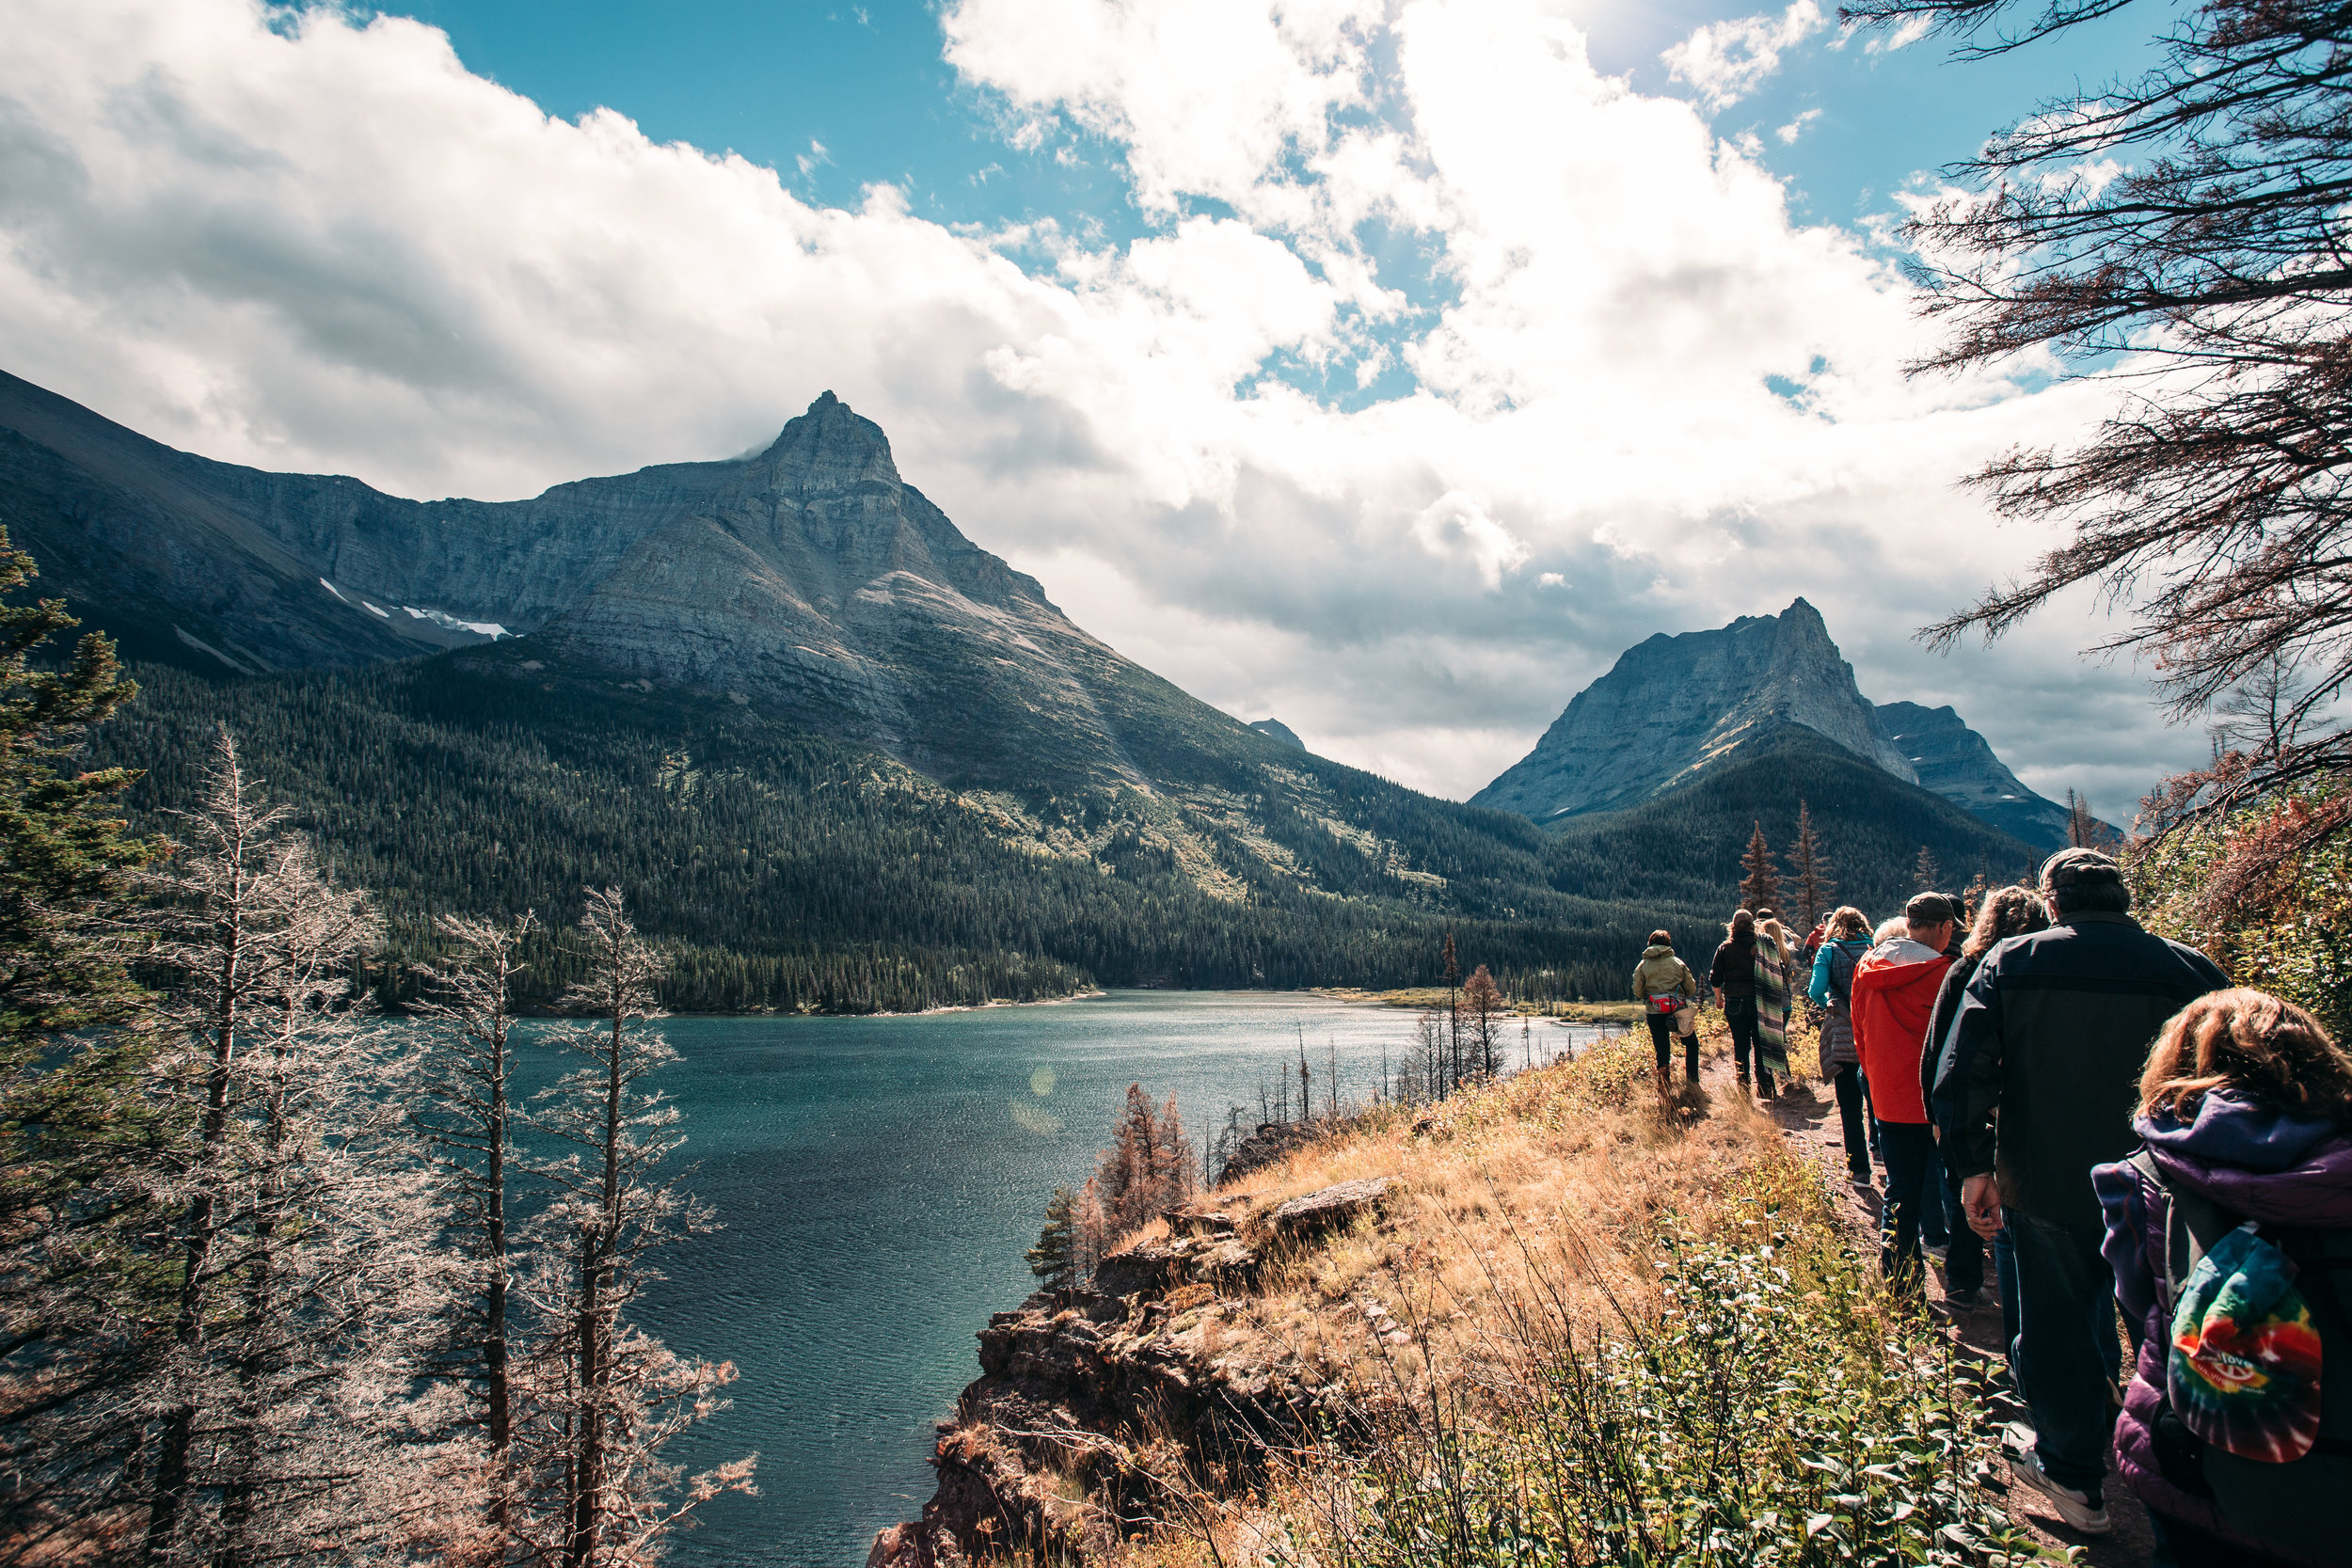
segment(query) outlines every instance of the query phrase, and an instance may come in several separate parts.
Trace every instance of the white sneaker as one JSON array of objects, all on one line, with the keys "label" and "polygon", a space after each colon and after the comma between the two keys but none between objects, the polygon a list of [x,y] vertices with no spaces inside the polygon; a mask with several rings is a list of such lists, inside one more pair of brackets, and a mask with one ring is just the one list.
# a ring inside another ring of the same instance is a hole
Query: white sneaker
[{"label": "white sneaker", "polygon": [[2029,1449],[2010,1459],[2010,1471],[2015,1478],[2042,1495],[2053,1506],[2067,1525],[2084,1534],[2108,1534],[2112,1521],[2102,1500],[2094,1502],[2090,1495],[2065,1486],[2051,1479],[2041,1467],[2037,1449]]}]

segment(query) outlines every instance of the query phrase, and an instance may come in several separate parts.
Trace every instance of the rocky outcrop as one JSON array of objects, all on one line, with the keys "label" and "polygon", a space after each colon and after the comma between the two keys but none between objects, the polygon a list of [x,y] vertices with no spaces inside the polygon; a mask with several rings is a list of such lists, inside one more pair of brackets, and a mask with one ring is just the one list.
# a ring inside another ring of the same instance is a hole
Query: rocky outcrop
[{"label": "rocky outcrop", "polygon": [[1243,1193],[1169,1212],[1168,1235],[1104,1259],[1088,1289],[1035,1295],[978,1331],[981,1375],[962,1392],[954,1418],[942,1424],[932,1458],[939,1485],[918,1519],[881,1531],[868,1557],[868,1568],[939,1568],[1009,1551],[1042,1558],[1107,1557],[1119,1513],[1159,1508],[1162,1490],[1216,1470],[1229,1485],[1247,1482],[1271,1444],[1289,1443],[1340,1413],[1334,1384],[1301,1359],[1293,1337],[1266,1331],[1254,1317],[1264,1255],[1288,1252],[1341,1227],[1375,1217],[1391,1179],[1354,1181],[1270,1209]]},{"label": "rocky outcrop", "polygon": [[1969,728],[1951,705],[1931,708],[1905,701],[1878,705],[1878,716],[1916,772],[1919,784],[2036,848],[2055,849],[2067,844],[2068,816],[2066,808],[2030,790],[2004,765],[1980,735]]},{"label": "rocky outcrop", "polygon": [[1247,727],[1263,734],[1284,744],[1302,751],[1306,750],[1303,742],[1291,729],[1277,719],[1269,718],[1250,722]]}]

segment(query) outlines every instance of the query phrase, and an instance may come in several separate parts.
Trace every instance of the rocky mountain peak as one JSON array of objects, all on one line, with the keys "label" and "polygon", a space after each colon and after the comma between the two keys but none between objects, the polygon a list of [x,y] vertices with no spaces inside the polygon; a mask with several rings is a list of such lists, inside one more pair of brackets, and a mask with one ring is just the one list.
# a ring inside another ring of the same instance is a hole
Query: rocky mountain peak
[{"label": "rocky mountain peak", "polygon": [[1473,803],[1521,812],[1538,821],[1629,805],[1669,785],[1730,751],[1788,723],[1804,724],[1899,778],[1916,783],[1916,771],[1885,733],[1814,606],[1799,597],[1778,615],[1740,617],[1724,627],[1673,636],[1659,634],[1627,651],[1608,673],[1578,694],[1528,756],[1473,798]]},{"label": "rocky mountain peak", "polygon": [[841,491],[870,483],[896,489],[903,486],[886,434],[874,422],[858,415],[828,389],[812,402],[804,412],[787,422],[772,444],[750,462],[775,474],[778,479],[804,490]]}]

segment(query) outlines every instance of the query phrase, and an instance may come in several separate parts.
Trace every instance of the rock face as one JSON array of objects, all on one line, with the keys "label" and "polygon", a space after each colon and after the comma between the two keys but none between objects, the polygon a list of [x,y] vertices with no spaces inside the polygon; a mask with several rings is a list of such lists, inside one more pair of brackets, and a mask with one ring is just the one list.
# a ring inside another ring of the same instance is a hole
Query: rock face
[{"label": "rock face", "polygon": [[1777,616],[1743,617],[1718,630],[1654,637],[1626,652],[1609,673],[1578,694],[1532,752],[1472,799],[1471,804],[1518,811],[1541,823],[1627,807],[1685,782],[1790,724],[1804,726],[1895,778],[1920,784],[2031,846],[2049,848],[2064,842],[2065,810],[2026,788],[1952,708],[1928,709],[1908,702],[1875,705],[1864,697],[1816,609],[1801,597]]},{"label": "rock face", "polygon": [[1271,1223],[1277,1233],[1295,1239],[1343,1227],[1365,1215],[1378,1212],[1394,1182],[1393,1178],[1382,1177],[1345,1181],[1284,1202],[1274,1211]]},{"label": "rock face", "polygon": [[0,517],[43,565],[42,586],[121,638],[132,655],[246,673],[398,657],[519,633],[536,660],[730,693],[959,784],[1150,786],[1129,751],[1131,730],[1164,736],[1168,721],[1248,746],[1266,744],[1089,638],[1048,601],[1040,584],[973,544],[898,472],[884,433],[826,392],[757,455],[579,481],[516,502],[403,501],[347,478],[277,474],[212,462],[159,445],[24,381],[0,374]]},{"label": "rock face", "polygon": [[1778,616],[1743,617],[1718,630],[1653,637],[1625,653],[1608,673],[1578,694],[1530,753],[1471,799],[1471,804],[1518,812],[1539,822],[1630,805],[1684,779],[1738,746],[1787,722],[1805,725],[1902,780],[1916,782],[1915,770],[1887,735],[1813,607],[1801,597]]},{"label": "rock face", "polygon": [[1948,705],[1931,709],[1909,702],[1878,705],[1877,713],[1899,750],[1905,753],[1922,785],[2036,848],[2056,849],[2067,843],[2067,808],[2040,796],[2023,784],[1979,735]]},{"label": "rock face", "polygon": [[1032,1296],[1016,1310],[995,1315],[978,1336],[981,1376],[963,1390],[954,1418],[942,1424],[932,1458],[938,1487],[918,1519],[880,1531],[867,1568],[939,1568],[1014,1553],[1032,1560],[1095,1560],[1111,1555],[1120,1535],[1117,1515],[1162,1501],[1154,1476],[1221,1466],[1231,1482],[1246,1485],[1269,1449],[1294,1445],[1335,1399],[1330,1372],[1303,1361],[1295,1337],[1256,1322],[1257,1248],[1277,1234],[1270,1215],[1252,1208],[1248,1195],[1232,1195],[1220,1202],[1170,1212],[1171,1237],[1105,1259],[1089,1289]]},{"label": "rock face", "polygon": [[1303,742],[1291,729],[1276,719],[1270,718],[1251,722],[1247,727],[1265,735],[1287,745],[1302,751],[1306,750]]}]

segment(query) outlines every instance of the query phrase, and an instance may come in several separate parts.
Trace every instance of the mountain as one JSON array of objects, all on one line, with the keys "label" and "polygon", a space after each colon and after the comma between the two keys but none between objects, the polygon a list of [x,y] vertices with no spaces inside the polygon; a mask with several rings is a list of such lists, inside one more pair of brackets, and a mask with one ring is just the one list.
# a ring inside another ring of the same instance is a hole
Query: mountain
[{"label": "mountain", "polygon": [[1987,742],[1948,705],[1931,709],[1906,701],[1878,705],[1877,713],[1899,749],[1906,754],[1922,785],[2037,848],[2055,849],[2066,846],[2069,821],[2066,808],[2031,791],[2002,763]]},{"label": "mountain", "polygon": [[2066,843],[2066,810],[2027,789],[1951,707],[1931,709],[1906,702],[1874,705],[1863,696],[1817,610],[1800,596],[1779,616],[1742,617],[1717,630],[1656,636],[1624,653],[1608,673],[1578,694],[1530,753],[1472,798],[1472,803],[1517,811],[1553,827],[1580,814],[1625,808],[1688,783],[1789,725],[1802,726],[1898,781],[1922,786],[2027,845],[2049,850]]},{"label": "mountain", "polygon": [[1472,804],[1519,812],[1538,822],[1628,806],[1675,784],[1784,723],[1802,724],[1899,779],[1916,783],[1916,772],[1883,729],[1815,609],[1800,597],[1781,616],[1741,617],[1718,630],[1652,637],[1623,654],[1610,672],[1576,695],[1529,754],[1471,798]]},{"label": "mountain", "polygon": [[[1085,983],[1403,985],[1433,978],[1443,935],[1533,995],[1610,994],[1645,913],[1550,875],[1550,842],[1522,817],[1432,799],[1323,758],[1198,702],[1072,625],[1034,581],[976,546],[898,472],[884,434],[827,393],[757,454],[561,484],[525,502],[403,501],[348,479],[264,473],[172,451],[21,381],[0,378],[0,519],[42,565],[40,588],[122,639],[144,693],[99,739],[98,757],[149,770],[134,805],[151,826],[190,802],[205,737],[225,722],[271,787],[294,803],[342,873],[376,891],[391,918],[395,954],[423,951],[436,912],[532,909],[560,927],[586,881],[618,880],[680,959],[674,1006],[895,1007],[1046,993]],[[565,959],[550,948],[538,973],[553,984]]]},{"label": "mountain", "polygon": [[1899,910],[1912,892],[1920,849],[1934,859],[1944,891],[1961,889],[1981,871],[1994,883],[2026,876],[2042,852],[1926,788],[1895,779],[1804,725],[1786,724],[1729,751],[1717,762],[1628,809],[1574,816],[1555,823],[1554,878],[1569,886],[1606,876],[1623,895],[1664,911],[1708,911],[1719,921],[1727,917],[1742,873],[1740,856],[1753,828],[1759,826],[1781,857],[1785,907],[1794,907],[1785,852],[1795,840],[1800,801],[1808,806],[1835,883],[1835,902],[1854,904],[1874,921]]},{"label": "mountain", "polygon": [[1302,751],[1306,750],[1303,741],[1287,726],[1276,719],[1270,718],[1251,722],[1246,727],[1259,732],[1285,744]]}]

